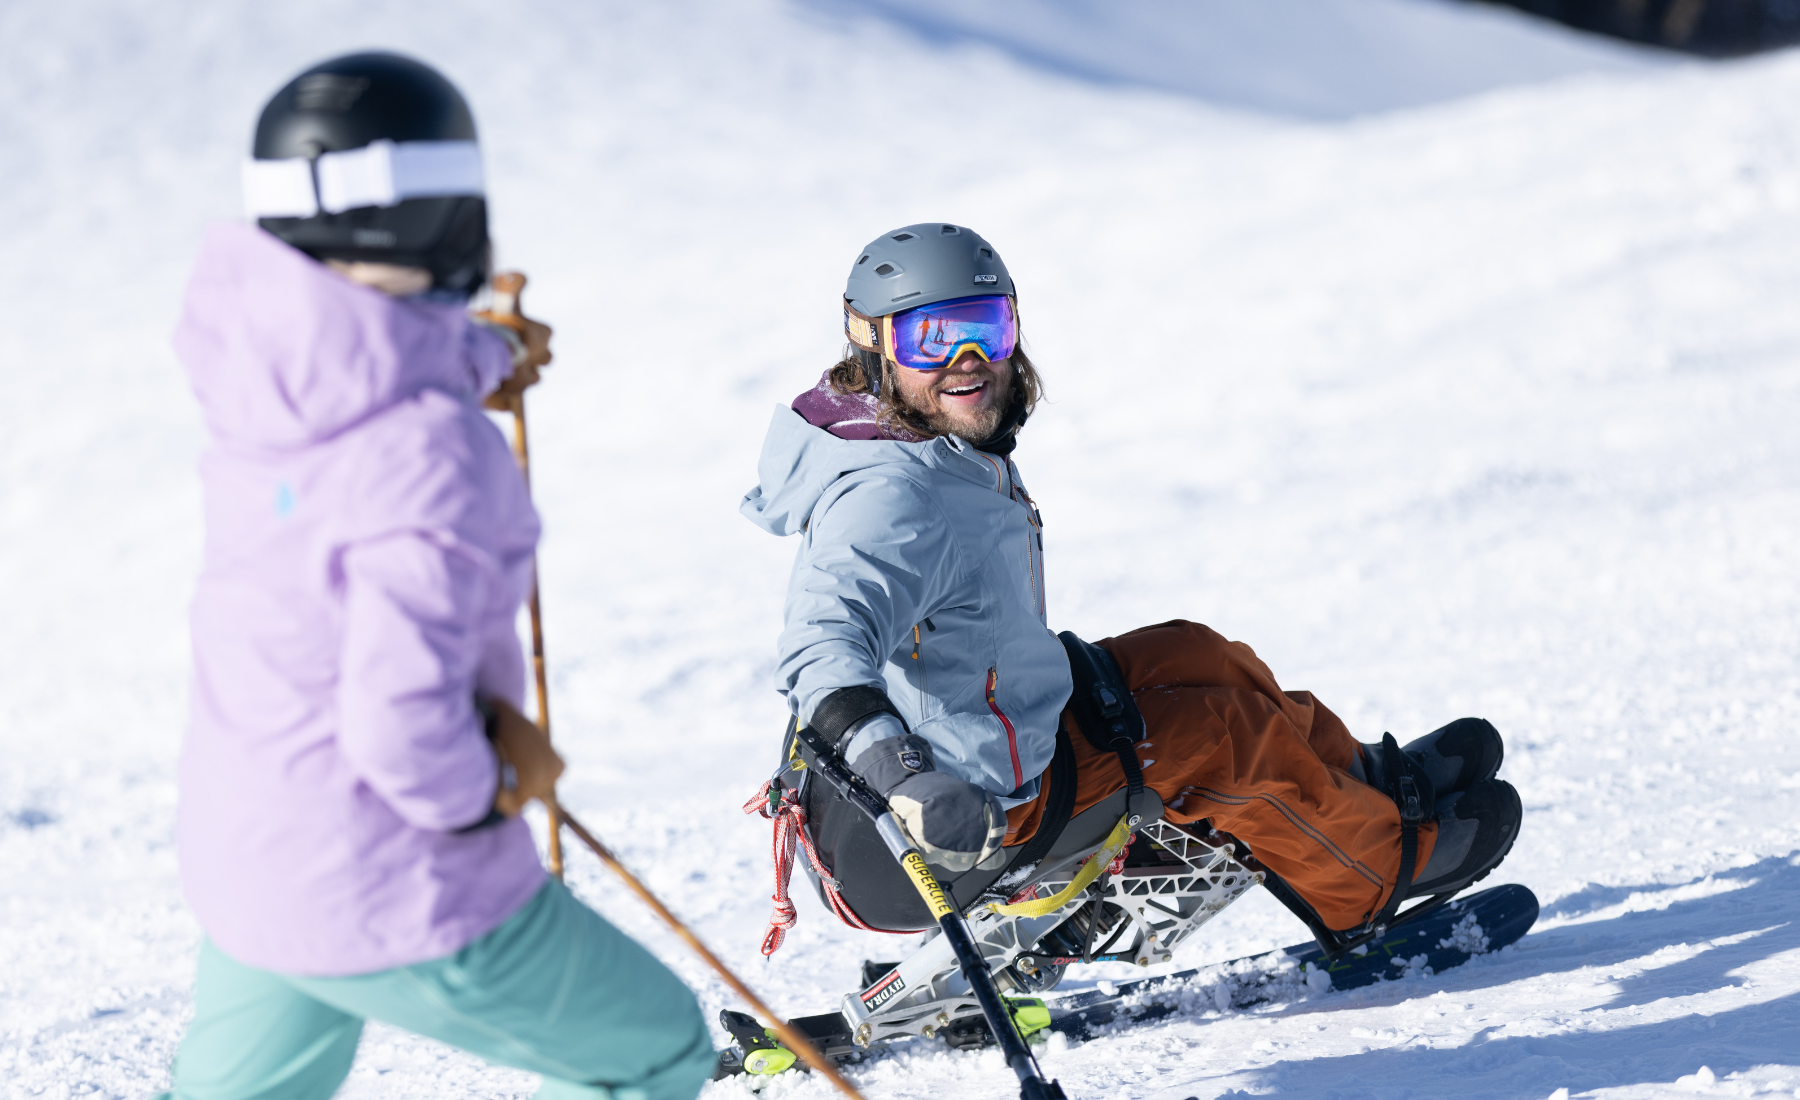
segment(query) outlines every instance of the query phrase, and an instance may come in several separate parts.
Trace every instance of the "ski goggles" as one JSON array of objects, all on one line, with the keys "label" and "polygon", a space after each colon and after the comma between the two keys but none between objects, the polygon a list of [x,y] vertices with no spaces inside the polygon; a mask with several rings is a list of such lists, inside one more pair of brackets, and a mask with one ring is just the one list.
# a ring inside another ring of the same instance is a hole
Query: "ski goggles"
[{"label": "ski goggles", "polygon": [[915,370],[934,370],[948,367],[965,351],[973,351],[988,363],[1009,358],[1017,346],[1018,332],[1016,312],[1010,295],[981,295],[938,302],[878,318],[868,318],[845,305],[845,332],[855,347],[880,352],[900,366]]}]

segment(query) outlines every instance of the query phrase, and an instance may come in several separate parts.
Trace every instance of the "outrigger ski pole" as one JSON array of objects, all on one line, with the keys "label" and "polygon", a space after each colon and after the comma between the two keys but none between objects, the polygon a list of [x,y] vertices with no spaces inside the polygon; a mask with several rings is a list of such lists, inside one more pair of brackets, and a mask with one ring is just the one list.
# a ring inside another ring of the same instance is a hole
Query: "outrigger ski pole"
[{"label": "outrigger ski pole", "polygon": [[1058,1082],[1046,1080],[1000,996],[980,952],[960,913],[935,877],[915,844],[908,838],[886,800],[848,767],[837,753],[814,729],[797,723],[797,735],[815,759],[815,769],[854,804],[870,816],[880,836],[912,882],[949,943],[1005,1059],[1019,1079],[1021,1100],[1067,1100]]}]

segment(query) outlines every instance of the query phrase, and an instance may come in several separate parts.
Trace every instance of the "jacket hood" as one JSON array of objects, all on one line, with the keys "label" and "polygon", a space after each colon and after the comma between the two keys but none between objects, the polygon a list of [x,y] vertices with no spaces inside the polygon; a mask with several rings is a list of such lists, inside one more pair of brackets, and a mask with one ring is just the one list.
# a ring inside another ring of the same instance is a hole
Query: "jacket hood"
[{"label": "jacket hood", "polygon": [[[831,386],[831,370],[826,370],[814,387],[798,396],[791,406],[809,423],[843,439],[860,440],[876,439],[921,442],[927,438],[897,426],[885,426],[880,423],[881,402],[876,395],[869,393],[838,394]],[[990,439],[976,446],[978,450],[1004,457],[1016,448],[1017,434],[1028,418],[1023,391],[1016,389],[1006,417]]]},{"label": "jacket hood", "polygon": [[793,407],[775,407],[758,464],[759,485],[744,496],[739,511],[759,527],[780,537],[801,532],[823,494],[842,476],[884,465],[906,465],[942,470],[989,488],[997,488],[1004,476],[1004,461],[977,455],[973,447],[951,435],[920,442],[879,439],[845,439],[811,423]]},{"label": "jacket hood", "polygon": [[827,370],[814,387],[798,396],[791,405],[808,423],[823,429],[840,438],[852,440],[896,440],[904,442],[921,442],[926,438],[900,428],[885,428],[880,423],[881,402],[871,393],[837,393],[830,384],[831,371]]},{"label": "jacket hood", "polygon": [[419,299],[398,299],[352,282],[257,227],[226,222],[208,228],[188,288],[173,342],[215,440],[274,449],[294,448],[329,437],[387,407],[431,388],[470,400],[492,391],[510,373],[510,356],[503,341],[472,324],[462,305]]}]

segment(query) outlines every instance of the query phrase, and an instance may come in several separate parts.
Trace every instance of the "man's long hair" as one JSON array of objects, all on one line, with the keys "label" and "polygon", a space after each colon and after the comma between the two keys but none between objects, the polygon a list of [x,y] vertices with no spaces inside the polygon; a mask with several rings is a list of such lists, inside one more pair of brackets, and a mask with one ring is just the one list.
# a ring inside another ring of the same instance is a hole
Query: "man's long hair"
[{"label": "man's long hair", "polygon": [[[900,401],[894,363],[874,352],[846,344],[844,357],[829,370],[829,384],[838,395],[878,393],[879,409],[876,424],[883,430],[892,433],[909,433],[922,439],[929,439],[944,434],[927,423],[923,415]],[[1012,401],[1023,403],[1023,414],[1029,416],[1044,395],[1043,382],[1020,340],[1009,358],[1013,371],[1014,393]],[[881,380],[878,389],[872,382],[877,376]]]}]

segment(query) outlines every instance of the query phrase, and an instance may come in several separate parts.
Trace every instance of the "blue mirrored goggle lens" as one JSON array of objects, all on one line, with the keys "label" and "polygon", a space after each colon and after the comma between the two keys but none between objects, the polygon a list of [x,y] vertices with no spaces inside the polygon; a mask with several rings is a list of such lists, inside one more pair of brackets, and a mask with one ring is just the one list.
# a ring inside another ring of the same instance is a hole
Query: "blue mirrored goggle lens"
[{"label": "blue mirrored goggle lens", "polygon": [[966,349],[974,349],[989,362],[1008,358],[1016,348],[1017,328],[1010,301],[1005,295],[988,295],[939,302],[899,313],[892,317],[892,356],[899,365],[918,371],[946,368]]}]

